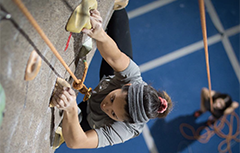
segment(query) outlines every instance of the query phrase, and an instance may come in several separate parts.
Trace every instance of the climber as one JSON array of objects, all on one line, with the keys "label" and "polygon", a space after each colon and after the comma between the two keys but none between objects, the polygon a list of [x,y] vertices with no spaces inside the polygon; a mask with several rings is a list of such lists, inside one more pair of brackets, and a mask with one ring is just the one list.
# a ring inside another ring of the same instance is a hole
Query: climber
[{"label": "climber", "polygon": [[[139,67],[132,61],[132,48],[129,27],[129,22],[126,10],[123,8],[114,12],[105,32],[102,26],[102,19],[98,10],[90,10],[91,17],[90,18],[92,27],[90,30],[84,29],[81,31],[96,40],[98,50],[99,50],[103,58],[100,70],[100,78],[101,80],[98,85],[94,90],[90,98],[87,102],[83,102],[77,105],[75,92],[70,87],[65,87],[62,89],[57,89],[56,93],[53,97],[53,104],[58,108],[65,111],[64,112],[62,123],[62,132],[66,145],[70,148],[98,148],[125,142],[126,141],[140,135],[144,126],[150,119],[166,117],[172,108],[172,103],[171,99],[165,91],[158,91],[143,81]],[[82,120],[79,125],[79,116],[81,116]],[[78,110],[79,106],[82,112],[78,115],[79,111]]]},{"label": "climber", "polygon": [[211,125],[212,124],[217,120],[224,115],[230,114],[231,113],[239,106],[238,102],[234,101],[232,101],[231,97],[227,94],[225,94],[211,90],[211,94],[213,101],[213,112],[211,112],[210,107],[210,99],[209,90],[206,88],[202,88],[201,93],[201,101],[200,110],[195,111],[194,115],[196,118],[200,116],[203,113],[210,111],[212,115],[207,122],[207,125]]}]

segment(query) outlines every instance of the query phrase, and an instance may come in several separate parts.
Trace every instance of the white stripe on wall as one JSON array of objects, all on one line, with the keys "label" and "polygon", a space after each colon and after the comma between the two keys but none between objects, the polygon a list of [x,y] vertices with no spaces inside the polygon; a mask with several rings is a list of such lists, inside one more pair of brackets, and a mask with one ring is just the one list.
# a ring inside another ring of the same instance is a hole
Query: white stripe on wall
[{"label": "white stripe on wall", "polygon": [[[195,43],[177,50],[165,55],[148,62],[145,63],[139,66],[142,73],[146,72],[150,70],[160,66],[177,59],[204,48],[203,41],[200,41]],[[222,40],[222,36],[219,34],[212,36],[208,38],[208,45],[211,45],[221,41]],[[237,26],[230,29],[225,32],[225,35],[230,36],[234,35],[240,32],[240,25]]]},{"label": "white stripe on wall", "polygon": [[[142,73],[148,71],[157,67],[165,64],[182,57],[199,50],[203,48],[204,47],[203,42],[204,41],[200,41],[193,44],[182,48],[178,50],[174,51],[170,53],[155,59],[139,66]],[[220,41],[221,39],[221,35],[219,34],[214,36],[213,36],[209,38],[208,42],[209,44],[213,44]]]},{"label": "white stripe on wall", "polygon": [[158,151],[155,144],[154,139],[153,139],[149,129],[147,125],[145,125],[143,129],[143,136],[145,140],[147,146],[150,152],[151,153],[158,153]]},{"label": "white stripe on wall", "polygon": [[155,1],[144,6],[138,8],[129,12],[128,11],[128,15],[129,19],[131,19],[139,16],[146,13],[158,8],[168,4],[176,0],[157,0],[159,1]]}]

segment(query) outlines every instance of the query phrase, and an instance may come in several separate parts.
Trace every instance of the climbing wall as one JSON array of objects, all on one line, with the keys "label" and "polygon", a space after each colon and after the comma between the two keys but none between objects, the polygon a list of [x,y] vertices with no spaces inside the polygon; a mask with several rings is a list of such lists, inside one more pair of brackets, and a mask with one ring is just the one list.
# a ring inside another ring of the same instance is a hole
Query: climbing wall
[{"label": "climbing wall", "polygon": [[[54,152],[51,146],[54,138],[54,131],[60,122],[63,114],[55,108],[49,108],[49,102],[58,75],[71,83],[73,81],[68,73],[26,18],[14,2],[10,0],[1,0],[0,33],[0,83],[4,90],[6,99],[3,120],[0,129],[0,153],[23,152],[44,152],[42,153]],[[70,41],[68,49],[64,51],[69,34],[65,29],[66,24],[74,8],[80,4],[81,0],[21,0],[40,26],[69,67],[75,73],[77,78],[81,78],[83,70],[83,59],[86,59],[89,64],[96,49],[96,45],[94,42],[92,51],[85,56],[80,56],[79,52],[82,44],[86,41],[87,37],[81,33],[72,35]],[[42,62],[39,72],[33,80],[29,81],[24,80],[26,66],[30,55],[34,49],[41,56]],[[114,0],[98,0],[98,8],[103,18],[103,25],[105,28],[113,11]]]}]

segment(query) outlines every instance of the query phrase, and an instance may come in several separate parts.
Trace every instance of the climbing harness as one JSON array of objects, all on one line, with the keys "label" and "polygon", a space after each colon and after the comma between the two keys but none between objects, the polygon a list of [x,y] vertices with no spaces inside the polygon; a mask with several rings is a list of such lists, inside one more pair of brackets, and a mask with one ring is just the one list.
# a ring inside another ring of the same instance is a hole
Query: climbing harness
[{"label": "climbing harness", "polygon": [[205,11],[204,4],[204,0],[199,0],[199,6],[200,12],[201,22],[202,30],[203,38],[205,53],[206,67],[207,71],[208,83],[209,94],[210,100],[210,107],[212,113],[213,111],[213,102],[211,94],[211,83],[210,72],[209,59],[208,50],[207,37],[206,24]]},{"label": "climbing harness", "polygon": [[[82,93],[86,94],[87,96],[85,97],[89,97],[91,90],[92,89],[89,89],[84,85],[82,80],[81,79],[77,79],[73,72],[72,72],[68,66],[62,58],[54,46],[45,34],[36,21],[24,5],[21,1],[22,0],[13,0],[19,8],[27,18],[32,25],[45,42],[49,47],[53,53],[65,68],[73,79],[74,80],[73,87],[78,90]],[[85,67],[85,71],[87,71],[87,70]],[[85,80],[85,77],[82,78]],[[86,67],[86,63],[85,66]]]}]

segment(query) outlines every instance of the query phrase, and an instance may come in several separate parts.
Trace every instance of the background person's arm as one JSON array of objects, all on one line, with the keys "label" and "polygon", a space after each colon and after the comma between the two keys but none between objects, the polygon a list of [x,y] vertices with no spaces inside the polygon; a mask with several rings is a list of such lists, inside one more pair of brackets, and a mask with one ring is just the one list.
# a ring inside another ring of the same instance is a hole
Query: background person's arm
[{"label": "background person's arm", "polygon": [[227,115],[232,113],[235,109],[239,107],[239,103],[235,101],[233,101],[231,105],[224,111],[224,115]]},{"label": "background person's arm", "polygon": [[[201,96],[202,97],[206,99],[210,98],[209,93],[209,89],[204,87],[203,89],[202,87]],[[215,96],[214,95],[216,92],[217,91],[211,90],[211,96]]]}]

